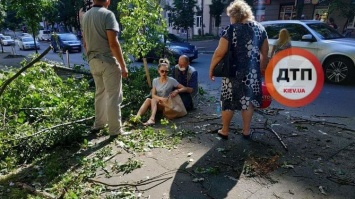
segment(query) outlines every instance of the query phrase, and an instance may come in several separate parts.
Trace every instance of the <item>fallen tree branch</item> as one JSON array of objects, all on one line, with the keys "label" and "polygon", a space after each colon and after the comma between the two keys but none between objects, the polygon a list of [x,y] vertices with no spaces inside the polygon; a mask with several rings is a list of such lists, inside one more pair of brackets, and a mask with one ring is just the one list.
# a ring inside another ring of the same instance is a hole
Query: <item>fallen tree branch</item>
[{"label": "fallen tree branch", "polygon": [[89,182],[92,182],[101,184],[107,186],[113,187],[128,186],[141,186],[153,183],[153,182],[162,181],[164,180],[165,181],[170,179],[174,177],[168,177],[166,178],[159,179],[153,180],[149,180],[151,181],[140,183],[142,182],[132,183],[127,183],[111,184],[107,183],[94,179],[88,179]]},{"label": "fallen tree branch", "polygon": [[1,84],[0,91],[0,95],[1,97],[3,93],[7,86],[14,80],[19,76],[21,75],[21,73],[25,71],[32,66],[46,55],[52,48],[51,44],[45,51],[29,63],[25,66],[20,69],[15,75],[4,82],[2,86]]},{"label": "fallen tree branch", "polygon": [[[220,117],[216,116],[215,117],[211,117],[205,118],[201,117],[197,118],[199,117],[195,117],[188,121],[190,122],[187,123],[199,123],[208,121],[213,120],[220,119]],[[186,121],[181,121],[183,122],[177,122],[177,124],[181,124],[184,123],[185,125]]]},{"label": "fallen tree branch", "polygon": [[[355,132],[355,130],[350,128],[345,127],[341,127],[346,125],[343,124],[331,122],[321,121],[308,120],[304,119],[299,119],[301,120],[295,120],[290,123],[297,124],[302,124],[306,123],[315,124],[319,124],[328,126],[338,128],[342,130],[350,131],[351,132]],[[342,126],[339,126],[340,125]]]},{"label": "fallen tree branch", "polygon": [[91,76],[93,75],[89,72],[84,71],[80,70],[76,70],[71,68],[65,67],[54,65],[51,67],[55,70],[60,70],[68,72],[80,74],[90,76]]},{"label": "fallen tree branch", "polygon": [[25,139],[32,137],[47,131],[52,130],[56,128],[70,125],[78,123],[84,122],[88,120],[90,120],[94,118],[94,116],[91,117],[82,119],[70,122],[68,122],[60,124],[44,129],[41,130],[31,135],[22,137],[15,139],[7,140],[3,142],[6,143],[13,141]]},{"label": "fallen tree branch", "polygon": [[282,145],[287,152],[288,150],[287,145],[286,145],[276,131],[272,128],[270,124],[268,124],[268,120],[267,118],[264,124],[265,128],[265,129],[270,131],[275,135]]},{"label": "fallen tree branch", "polygon": [[323,115],[314,115],[314,117],[320,117],[318,118],[325,117],[338,118],[348,118],[350,117],[342,116],[337,116]]},{"label": "fallen tree branch", "polygon": [[351,143],[344,147],[339,150],[333,154],[328,157],[327,160],[330,160],[331,159],[338,154],[343,150],[347,148],[351,145],[355,143],[353,142],[351,142]]},{"label": "fallen tree branch", "polygon": [[49,199],[55,199],[57,198],[53,195],[49,193],[42,191],[40,191],[24,183],[16,182],[18,183],[15,183],[17,187],[24,189],[27,191],[28,191],[38,196]]},{"label": "fallen tree branch", "polygon": [[353,180],[348,179],[344,179],[337,177],[331,176],[327,176],[326,178],[331,181],[337,183],[341,185],[348,185],[355,186],[355,181]]},{"label": "fallen tree branch", "polygon": [[266,129],[272,132],[278,139],[286,151],[288,151],[288,149],[286,145],[276,131],[271,127],[267,127]]},{"label": "fallen tree branch", "polygon": [[88,179],[89,182],[92,182],[102,184],[106,186],[113,187],[130,186],[136,186],[134,187],[146,185],[154,182],[163,181],[163,182],[158,183],[160,184],[174,177],[172,177],[172,176],[164,178],[159,179],[160,177],[174,173],[177,171],[182,170],[180,169],[177,169],[173,170],[167,171],[163,173],[153,177],[145,180],[141,180],[134,183],[127,183],[111,184],[100,181],[92,178]]}]

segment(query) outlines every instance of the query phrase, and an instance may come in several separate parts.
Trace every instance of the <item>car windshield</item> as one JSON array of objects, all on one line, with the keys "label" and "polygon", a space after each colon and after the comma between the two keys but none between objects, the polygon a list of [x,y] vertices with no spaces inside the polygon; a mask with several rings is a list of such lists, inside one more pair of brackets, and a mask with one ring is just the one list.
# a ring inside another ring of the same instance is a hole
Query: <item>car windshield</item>
[{"label": "car windshield", "polygon": [[30,37],[26,37],[22,39],[24,41],[22,42],[27,42],[34,41],[34,39]]},{"label": "car windshield", "polygon": [[181,38],[180,38],[177,36],[173,34],[168,34],[168,36],[167,40],[171,42],[179,42],[183,43],[185,41]]},{"label": "car windshield", "polygon": [[71,41],[75,40],[76,42],[77,39],[75,35],[73,34],[66,34],[64,35],[60,35],[60,37],[62,40],[63,41]]},{"label": "car windshield", "polygon": [[343,36],[336,30],[328,25],[324,23],[310,23],[312,24],[307,24],[310,28],[314,30],[318,36],[322,39],[329,40],[327,39],[332,39],[343,38]]},{"label": "car windshield", "polygon": [[5,36],[3,37],[2,38],[2,39],[7,40],[11,40],[11,37],[9,36]]}]

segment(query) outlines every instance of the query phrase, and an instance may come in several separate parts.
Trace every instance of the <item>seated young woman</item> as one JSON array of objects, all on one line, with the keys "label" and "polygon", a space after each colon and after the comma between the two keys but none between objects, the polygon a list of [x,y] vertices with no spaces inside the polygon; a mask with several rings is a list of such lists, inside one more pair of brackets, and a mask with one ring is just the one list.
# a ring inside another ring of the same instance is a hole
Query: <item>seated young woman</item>
[{"label": "seated young woman", "polygon": [[169,96],[173,97],[177,96],[180,92],[185,92],[186,88],[176,80],[173,78],[168,76],[170,63],[168,59],[164,58],[159,60],[158,71],[159,77],[153,79],[152,84],[152,91],[151,89],[152,98],[147,98],[142,105],[136,115],[136,118],[140,117],[147,112],[148,109],[151,108],[151,113],[150,117],[147,122],[144,123],[144,125],[155,125],[155,118],[157,111],[162,111],[164,107],[161,103],[165,100],[167,100]]}]

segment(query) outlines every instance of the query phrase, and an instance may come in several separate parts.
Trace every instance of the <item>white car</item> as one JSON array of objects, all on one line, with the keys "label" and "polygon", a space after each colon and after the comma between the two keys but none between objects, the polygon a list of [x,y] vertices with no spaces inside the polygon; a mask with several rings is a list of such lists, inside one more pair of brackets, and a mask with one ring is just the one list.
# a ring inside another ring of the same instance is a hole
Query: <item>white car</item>
[{"label": "white car", "polygon": [[3,46],[6,46],[15,45],[15,41],[9,36],[0,36],[0,41]]},{"label": "white car", "polygon": [[40,45],[38,41],[34,40],[33,37],[21,37],[21,39],[20,37],[18,41],[18,45],[20,49],[20,50],[35,49],[35,43],[36,41],[36,45],[37,49],[40,49]]},{"label": "white car", "polygon": [[38,40],[41,41],[49,41],[51,38],[51,32],[48,30],[40,30],[38,35],[37,36]]},{"label": "white car", "polygon": [[291,37],[291,43],[292,47],[297,47],[305,49],[314,54],[322,64],[326,81],[337,84],[353,81],[355,76],[355,39],[351,38],[346,38],[333,28],[325,23],[315,20],[281,20],[277,21],[265,21],[261,23],[267,31],[269,44],[269,52],[271,52],[272,47],[277,39],[279,32],[282,28],[286,28],[289,32]]},{"label": "white car", "polygon": [[32,35],[28,33],[22,33],[17,37],[32,37]]}]

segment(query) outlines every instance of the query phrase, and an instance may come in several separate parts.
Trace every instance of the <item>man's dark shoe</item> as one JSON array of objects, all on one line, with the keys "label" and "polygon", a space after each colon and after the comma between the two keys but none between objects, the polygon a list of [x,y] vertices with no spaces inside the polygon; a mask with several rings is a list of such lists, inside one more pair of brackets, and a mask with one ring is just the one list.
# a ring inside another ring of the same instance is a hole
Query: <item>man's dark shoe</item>
[{"label": "man's dark shoe", "polygon": [[109,140],[113,140],[117,138],[119,136],[117,135],[110,135],[109,138]]}]

